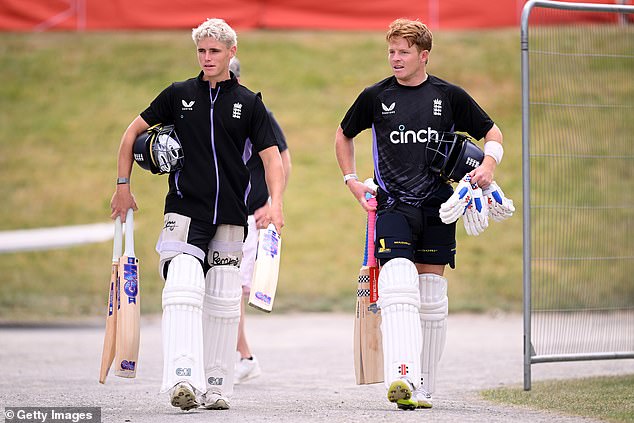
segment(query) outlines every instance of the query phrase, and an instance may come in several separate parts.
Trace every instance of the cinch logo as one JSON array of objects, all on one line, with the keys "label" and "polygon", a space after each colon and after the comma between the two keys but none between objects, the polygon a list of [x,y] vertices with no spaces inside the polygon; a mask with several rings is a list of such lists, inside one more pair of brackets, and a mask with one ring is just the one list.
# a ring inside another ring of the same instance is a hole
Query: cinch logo
[{"label": "cinch logo", "polygon": [[395,114],[395,102],[393,102],[389,107],[382,103],[381,104],[383,110],[382,115]]},{"label": "cinch logo", "polygon": [[193,99],[191,102],[187,102],[183,99],[182,101],[181,99],[182,105],[182,110],[193,110],[193,106],[195,102]]},{"label": "cinch logo", "polygon": [[412,130],[405,130],[405,125],[399,125],[398,131],[394,131],[390,132],[390,141],[394,144],[420,143],[425,143],[431,138],[437,140],[438,132],[430,127],[416,131]]},{"label": "cinch logo", "polygon": [[234,103],[233,108],[232,117],[238,119],[240,119],[241,115],[242,105],[241,103]]},{"label": "cinch logo", "polygon": [[479,165],[480,167],[480,162],[475,159],[471,157],[468,157],[466,160],[466,165],[471,166],[469,167],[477,168]]},{"label": "cinch logo", "polygon": [[439,99],[434,99],[433,102],[433,115],[436,116],[441,116],[442,112],[442,101]]}]

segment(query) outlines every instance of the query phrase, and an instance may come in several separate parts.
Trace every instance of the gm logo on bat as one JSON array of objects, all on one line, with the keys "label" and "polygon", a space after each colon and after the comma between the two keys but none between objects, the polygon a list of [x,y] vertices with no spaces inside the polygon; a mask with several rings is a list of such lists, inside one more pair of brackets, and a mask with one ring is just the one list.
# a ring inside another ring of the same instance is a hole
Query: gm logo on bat
[{"label": "gm logo on bat", "polygon": [[264,242],[263,247],[266,252],[273,258],[279,253],[279,238],[275,232],[271,231],[267,231],[264,236],[263,241]]},{"label": "gm logo on bat", "polygon": [[267,304],[270,304],[271,302],[271,297],[260,291],[258,291],[255,293],[255,297],[260,300]]},{"label": "gm logo on bat", "polygon": [[128,304],[132,303],[136,304],[136,297],[138,293],[138,270],[136,265],[124,264],[124,290],[128,298]]},{"label": "gm logo on bat", "polygon": [[135,369],[135,362],[133,361],[123,360],[121,363],[121,369],[125,370],[129,370],[134,371]]}]

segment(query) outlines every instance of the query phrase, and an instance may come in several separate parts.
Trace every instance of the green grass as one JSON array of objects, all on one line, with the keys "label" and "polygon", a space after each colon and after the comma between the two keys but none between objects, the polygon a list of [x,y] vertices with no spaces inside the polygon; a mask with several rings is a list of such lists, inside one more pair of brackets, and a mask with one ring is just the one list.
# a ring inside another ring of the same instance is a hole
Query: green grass
[{"label": "green grass", "polygon": [[[198,74],[194,46],[187,31],[90,33],[0,34],[0,165],[4,182],[0,186],[0,230],[91,223],[107,220],[116,171],[116,154],[121,134],[130,121],[169,83]],[[365,216],[342,183],[334,152],[334,133],[344,113],[362,89],[390,74],[382,32],[315,32],[255,31],[238,34],[244,84],[262,94],[284,129],[292,152],[294,168],[285,199],[286,224],[276,310],[354,310],[356,277],[362,257]],[[429,72],[465,87],[498,123],[505,135],[505,158],[496,179],[519,207],[521,196],[521,144],[519,54],[519,30],[436,32]],[[39,318],[103,314],[111,253],[110,242],[63,250],[0,255],[0,319]],[[457,270],[447,270],[451,311],[521,310],[521,212],[503,223],[494,223],[478,238],[467,237],[462,227],[458,228]],[[134,168],[132,188],[140,208],[135,218],[137,254],[141,259],[143,313],[160,311],[162,282],[157,275],[157,256],[153,248],[162,223],[162,209],[167,180]],[[372,174],[369,131],[357,138],[358,173],[364,178]]]},{"label": "green grass", "polygon": [[503,388],[483,391],[481,394],[485,399],[499,403],[508,404],[559,413],[581,416],[617,423],[634,422],[634,375],[613,377],[598,377],[568,380],[538,382],[532,383],[532,391],[525,391],[521,388]]}]

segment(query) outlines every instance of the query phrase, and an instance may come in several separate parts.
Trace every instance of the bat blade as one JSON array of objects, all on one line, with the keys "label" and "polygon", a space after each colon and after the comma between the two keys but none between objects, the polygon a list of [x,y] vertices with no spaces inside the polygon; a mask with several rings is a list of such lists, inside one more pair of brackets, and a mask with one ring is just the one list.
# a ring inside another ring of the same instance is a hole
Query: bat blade
[{"label": "bat blade", "polygon": [[356,384],[367,384],[364,372],[364,357],[363,352],[364,348],[363,343],[364,332],[366,331],[366,313],[368,312],[369,280],[369,268],[364,265],[360,268],[358,277],[357,288],[357,295],[355,319],[354,332],[354,363]]},{"label": "bat blade", "polygon": [[271,312],[273,307],[278,281],[280,260],[281,246],[282,240],[274,225],[270,224],[266,229],[259,231],[258,244],[251,288],[248,305],[265,312]]},{"label": "bat blade", "polygon": [[116,342],[116,350],[114,366],[116,376],[128,378],[134,378],[136,374],[138,359],[140,336],[140,306],[139,275],[139,260],[135,257],[134,246],[134,235],[133,212],[131,208],[127,213],[125,225],[125,248],[124,253],[119,262],[119,279]]},{"label": "bat blade", "polygon": [[114,224],[114,230],[113,253],[107,305],[107,313],[100,369],[99,382],[103,384],[105,383],[108,373],[114,359],[116,348],[116,342],[117,302],[118,276],[119,259],[122,253],[122,227],[120,217],[117,217]]}]

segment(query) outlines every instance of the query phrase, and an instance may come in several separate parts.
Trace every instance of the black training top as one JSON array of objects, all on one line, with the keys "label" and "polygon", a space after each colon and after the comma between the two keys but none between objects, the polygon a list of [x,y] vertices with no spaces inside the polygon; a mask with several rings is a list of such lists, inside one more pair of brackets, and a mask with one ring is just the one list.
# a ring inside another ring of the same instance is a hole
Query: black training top
[{"label": "black training top", "polygon": [[249,172],[245,164],[254,150],[258,152],[269,147],[277,145],[268,113],[259,95],[240,85],[232,73],[230,79],[217,84],[213,90],[208,82],[203,80],[201,71],[198,77],[174,83],[163,90],[140,115],[150,126],[158,123],[175,125],[175,130],[183,146],[184,164],[182,169],[169,175],[169,190],[165,200],[165,213],[174,212],[215,225],[223,224],[246,225]]},{"label": "black training top", "polygon": [[432,174],[425,162],[425,145],[430,133],[453,131],[466,132],[477,140],[481,138],[493,127],[493,122],[469,94],[461,88],[431,75],[425,81],[414,87],[400,85],[393,75],[365,89],[358,97],[341,122],[341,127],[345,136],[353,138],[365,129],[372,128],[374,166],[376,183],[390,196],[389,203],[396,199],[415,206],[420,206],[428,196],[435,192],[443,182],[437,174]]},{"label": "black training top", "polygon": [[[268,200],[269,195],[266,183],[264,169],[262,161],[258,154],[252,154],[247,164],[251,177],[251,183],[248,200],[248,214],[251,215],[259,208],[263,206]],[[278,146],[280,152],[284,152],[288,148],[284,134],[281,128],[271,112],[269,110],[269,116]]]}]

